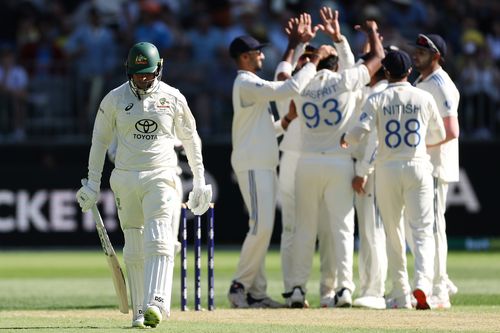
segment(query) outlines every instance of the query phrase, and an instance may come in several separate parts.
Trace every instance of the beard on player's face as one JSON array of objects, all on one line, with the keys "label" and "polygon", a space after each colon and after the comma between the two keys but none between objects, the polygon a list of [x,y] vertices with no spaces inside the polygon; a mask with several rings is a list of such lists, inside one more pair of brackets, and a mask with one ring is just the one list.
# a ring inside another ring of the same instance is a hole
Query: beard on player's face
[{"label": "beard on player's face", "polygon": [[260,58],[253,58],[251,62],[252,66],[256,72],[261,70],[263,66],[262,61]]},{"label": "beard on player's face", "polygon": [[156,76],[155,73],[149,73],[145,74],[135,74],[131,77],[136,87],[143,90],[147,90],[150,86],[151,87],[154,82]]},{"label": "beard on player's face", "polygon": [[416,50],[415,55],[414,53],[413,59],[414,65],[416,70],[420,71],[424,70],[430,67],[433,61],[433,53],[431,53],[427,51],[420,50]]}]

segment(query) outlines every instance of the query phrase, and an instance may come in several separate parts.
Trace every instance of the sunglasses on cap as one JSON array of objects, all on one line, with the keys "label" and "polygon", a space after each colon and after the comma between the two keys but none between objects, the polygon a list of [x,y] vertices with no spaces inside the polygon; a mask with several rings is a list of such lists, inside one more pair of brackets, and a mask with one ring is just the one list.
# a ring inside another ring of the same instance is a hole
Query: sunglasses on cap
[{"label": "sunglasses on cap", "polygon": [[439,50],[432,40],[426,36],[422,34],[419,34],[417,39],[416,44],[418,46],[432,50],[433,52],[439,54],[440,56],[440,52]]},{"label": "sunglasses on cap", "polygon": [[252,54],[259,55],[262,53],[261,49],[256,49],[258,50],[253,50],[247,51],[248,54]]}]

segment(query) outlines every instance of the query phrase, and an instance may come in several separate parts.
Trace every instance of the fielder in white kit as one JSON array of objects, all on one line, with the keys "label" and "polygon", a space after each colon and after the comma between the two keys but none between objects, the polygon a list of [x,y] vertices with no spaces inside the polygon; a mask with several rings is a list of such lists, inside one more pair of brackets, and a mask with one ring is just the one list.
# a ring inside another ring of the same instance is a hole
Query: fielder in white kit
[{"label": "fielder in white kit", "polygon": [[[377,135],[375,130],[366,135],[363,141],[353,147],[352,155],[355,160],[355,176],[352,181],[353,188],[355,192],[355,206],[358,224],[359,244],[359,263],[358,267],[360,283],[359,288],[359,297],[353,301],[353,306],[377,309],[386,309],[386,304],[384,296],[387,271],[386,239],[383,224],[376,206],[375,183],[375,175],[373,164],[378,144]],[[353,122],[357,124],[364,105],[370,95],[383,91],[388,84],[382,67],[371,78],[370,84],[361,90]],[[390,46],[383,49],[388,53]]]},{"label": "fielder in white kit", "polygon": [[[354,212],[353,201],[354,193],[350,183],[354,175],[351,153],[339,147],[339,139],[349,123],[355,107],[353,92],[360,89],[370,81],[370,76],[380,68],[383,51],[375,21],[366,21],[360,29],[367,33],[372,51],[369,58],[362,64],[338,73],[338,58],[334,53],[320,63],[318,72],[300,95],[294,99],[297,108],[298,118],[301,124],[301,142],[300,157],[297,165],[295,189],[297,222],[292,245],[293,258],[291,272],[292,289],[290,299],[290,306],[300,308],[304,306],[306,287],[312,264],[319,224],[319,209],[322,203],[326,206],[328,213],[329,228],[327,232],[334,247],[337,284],[337,289],[331,305],[340,307],[351,306],[354,287],[352,272],[354,239]],[[330,9],[321,13],[324,22],[334,22],[337,16]],[[335,29],[323,27],[322,31],[333,39],[337,37]]]},{"label": "fielder in white kit", "polygon": [[[278,148],[275,128],[268,107],[270,101],[289,98],[298,94],[316,72],[316,65],[321,58],[316,59],[302,68],[294,77],[285,81],[266,81],[255,75],[262,67],[264,56],[261,49],[265,46],[250,36],[242,36],[233,40],[229,49],[231,56],[235,59],[239,70],[233,86],[233,100],[232,147],[231,163],[237,177],[240,190],[249,214],[249,229],[242,247],[238,266],[228,293],[228,298],[232,307],[240,308],[257,307],[279,307],[283,305],[267,297],[267,284],[264,267],[266,255],[274,225],[277,182]],[[298,32],[299,20],[290,20],[289,43],[283,59],[291,63],[294,50],[301,40]]]},{"label": "fielder in white kit", "polygon": [[375,164],[376,174],[375,184],[378,205],[382,216],[387,237],[387,252],[389,267],[389,274],[392,280],[393,286],[388,308],[411,308],[410,287],[406,265],[406,247],[402,214],[403,208],[415,242],[415,270],[413,294],[417,300],[416,309],[429,309],[428,298],[432,289],[434,250],[432,230],[433,220],[432,201],[433,203],[432,165],[425,145],[440,143],[445,137],[444,127],[435,102],[430,94],[412,86],[406,80],[411,71],[411,60],[408,54],[403,51],[390,51],[382,61],[389,83],[388,87],[382,92],[371,96],[365,105],[358,124],[341,139],[341,145],[345,147],[358,142],[369,132],[376,129],[379,143]]},{"label": "fielder in white kit", "polygon": [[77,199],[83,211],[88,211],[98,200],[103,165],[108,147],[116,133],[117,145],[115,167],[109,180],[114,193],[121,227],[124,234],[125,243],[123,254],[126,265],[133,312],[132,327],[156,326],[170,315],[171,293],[174,262],[174,212],[178,207],[175,178],[177,159],[174,149],[174,132],[182,142],[193,174],[193,190],[189,196],[188,206],[194,214],[202,214],[208,209],[212,195],[211,185],[205,185],[204,168],[202,161],[201,141],[197,133],[195,121],[184,96],[176,89],[160,81],[163,65],[157,49],[153,44],[142,42],[136,44],[130,49],[126,64],[126,69],[129,81],[109,92],[102,101],[96,116],[89,157],[88,182],[77,192]]},{"label": "fielder in white kit", "polygon": [[[290,123],[284,134],[279,147],[282,152],[279,167],[279,195],[281,200],[282,228],[280,248],[283,281],[285,291],[292,289],[290,272],[293,254],[291,249],[296,222],[295,209],[296,205],[295,194],[295,173],[298,160],[300,156],[300,122],[288,118],[286,113],[291,109],[295,110],[295,104],[290,102],[294,99],[287,99],[276,103],[281,118]],[[325,307],[330,304],[335,295],[335,265],[333,244],[328,236],[328,219],[323,217],[326,213],[326,208],[321,206],[318,236],[318,244],[320,255],[320,269],[321,273],[320,282],[320,305]],[[291,65],[287,62],[281,62],[277,67],[274,80],[290,78],[292,74],[292,70],[296,71],[309,61],[309,57],[313,56],[318,49],[310,45],[305,45],[316,35],[317,27],[312,28],[309,14],[304,14],[308,23],[306,33],[294,55],[294,60]],[[354,66],[354,57],[347,39],[341,34],[338,22],[338,12],[335,11],[335,21],[322,22],[324,26],[331,25],[335,32],[334,45],[338,56],[339,70]],[[291,295],[284,292],[285,301],[289,303],[288,299]],[[323,7],[320,11],[327,11],[328,7]],[[304,306],[308,306],[307,301]]]},{"label": "fielder in white kit", "polygon": [[415,68],[421,73],[414,83],[417,88],[427,91],[434,97],[443,121],[446,132],[446,137],[439,145],[427,148],[434,168],[435,221],[434,232],[436,250],[435,263],[435,273],[433,291],[431,299],[431,306],[438,308],[451,308],[449,296],[457,292],[457,288],[449,279],[447,272],[447,257],[448,247],[447,243],[445,214],[446,208],[446,201],[449,183],[459,181],[459,145],[458,141],[459,133],[458,110],[460,95],[458,90],[449,76],[440,65],[446,54],[446,42],[438,35],[432,34],[426,35],[420,34],[416,41],[416,47],[413,57]]}]

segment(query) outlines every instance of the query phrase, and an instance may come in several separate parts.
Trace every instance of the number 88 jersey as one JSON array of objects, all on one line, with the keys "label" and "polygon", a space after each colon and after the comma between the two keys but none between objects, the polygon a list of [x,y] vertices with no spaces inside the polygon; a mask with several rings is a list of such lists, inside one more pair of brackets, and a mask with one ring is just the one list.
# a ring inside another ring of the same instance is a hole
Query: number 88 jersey
[{"label": "number 88 jersey", "polygon": [[428,93],[412,86],[407,82],[390,83],[385,91],[372,95],[367,101],[360,116],[360,127],[368,131],[377,130],[379,145],[377,155],[377,162],[393,160],[404,161],[421,159],[429,160],[426,147],[427,144],[435,144],[445,139],[445,132],[442,120],[433,97]]}]

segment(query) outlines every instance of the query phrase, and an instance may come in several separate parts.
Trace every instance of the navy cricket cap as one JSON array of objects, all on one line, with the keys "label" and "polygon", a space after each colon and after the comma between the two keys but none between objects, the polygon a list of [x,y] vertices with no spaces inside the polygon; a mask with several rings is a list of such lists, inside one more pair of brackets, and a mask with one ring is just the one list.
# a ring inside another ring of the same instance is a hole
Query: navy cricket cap
[{"label": "navy cricket cap", "polygon": [[382,60],[382,64],[385,69],[391,74],[391,76],[395,78],[402,77],[407,74],[412,65],[412,61],[409,55],[405,52],[401,50],[392,51],[388,52],[384,59]]},{"label": "navy cricket cap", "polygon": [[237,58],[240,54],[254,50],[259,50],[266,46],[266,44],[263,44],[251,36],[245,35],[246,36],[241,36],[234,39],[231,43],[229,49],[230,54],[232,58]]},{"label": "navy cricket cap", "polygon": [[442,37],[436,34],[428,34],[430,35],[419,34],[415,44],[417,47],[429,50],[434,53],[438,53],[443,59],[446,55],[447,49],[446,43]]}]

